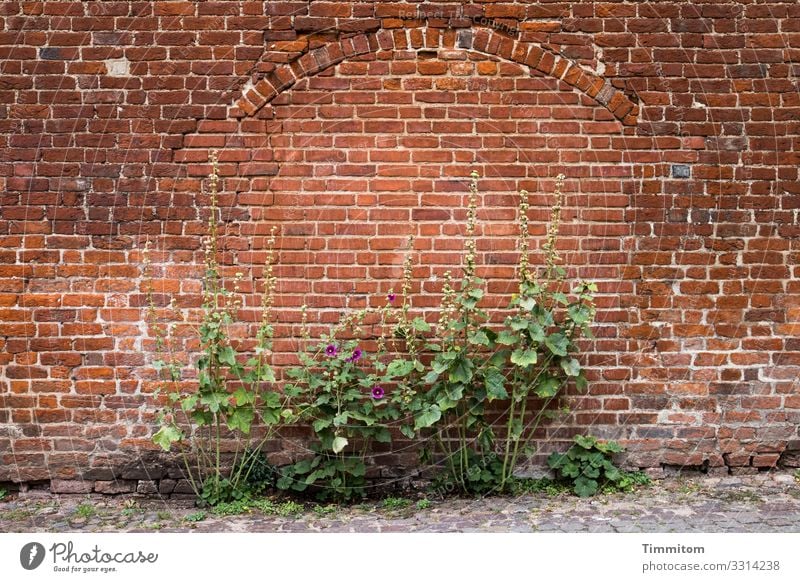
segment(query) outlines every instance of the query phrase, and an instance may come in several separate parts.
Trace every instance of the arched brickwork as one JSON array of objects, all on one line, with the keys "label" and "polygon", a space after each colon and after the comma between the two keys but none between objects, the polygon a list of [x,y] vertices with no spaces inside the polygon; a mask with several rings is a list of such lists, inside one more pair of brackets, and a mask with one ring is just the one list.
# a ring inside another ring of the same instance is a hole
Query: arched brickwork
[{"label": "arched brickwork", "polygon": [[232,116],[253,115],[282,92],[290,88],[299,80],[318,73],[349,58],[378,51],[407,50],[464,49],[499,57],[562,80],[595,100],[606,108],[625,125],[635,125],[640,109],[623,92],[613,87],[608,80],[555,53],[533,43],[513,39],[500,33],[482,28],[460,30],[458,33],[432,28],[381,30],[376,33],[358,35],[331,42],[324,46],[310,51],[291,63],[280,66],[266,77],[245,91],[231,111]]}]

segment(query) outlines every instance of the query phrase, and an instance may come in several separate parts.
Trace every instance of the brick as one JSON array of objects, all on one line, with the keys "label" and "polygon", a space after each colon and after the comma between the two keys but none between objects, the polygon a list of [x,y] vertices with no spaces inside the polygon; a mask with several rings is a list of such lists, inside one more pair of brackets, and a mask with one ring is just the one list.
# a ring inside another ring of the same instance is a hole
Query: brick
[{"label": "brick", "polygon": [[[685,464],[745,472],[774,467],[788,436],[780,432],[800,406],[794,379],[800,366],[800,310],[796,244],[798,110],[792,33],[800,32],[794,6],[674,3],[555,3],[491,2],[441,7],[423,20],[405,18],[408,7],[388,2],[239,3],[170,1],[144,6],[124,2],[90,3],[25,2],[5,10],[0,123],[0,360],[4,379],[0,423],[15,422],[21,433],[0,443],[19,454],[2,464],[1,479],[53,480],[52,490],[131,492],[172,494],[181,479],[120,472],[107,454],[150,448],[153,418],[153,337],[143,337],[144,294],[140,250],[145,237],[158,249],[159,309],[173,297],[189,314],[201,304],[202,238],[208,217],[207,150],[220,149],[222,222],[226,233],[225,262],[244,271],[247,317],[257,303],[249,276],[259,271],[270,226],[281,227],[279,271],[287,276],[276,299],[276,361],[288,362],[302,302],[338,311],[347,292],[363,300],[396,286],[406,235],[413,231],[422,253],[418,270],[421,308],[432,308],[443,271],[459,264],[468,169],[481,171],[479,266],[487,272],[490,307],[514,289],[516,191],[526,187],[531,193],[532,261],[539,261],[555,173],[568,173],[560,242],[570,275],[600,282],[596,338],[585,346],[591,396],[577,399],[567,430],[582,433],[596,425],[631,425],[631,442],[653,467]],[[197,347],[188,328],[180,324],[176,350],[195,353]],[[98,437],[107,453],[93,452]]]}]

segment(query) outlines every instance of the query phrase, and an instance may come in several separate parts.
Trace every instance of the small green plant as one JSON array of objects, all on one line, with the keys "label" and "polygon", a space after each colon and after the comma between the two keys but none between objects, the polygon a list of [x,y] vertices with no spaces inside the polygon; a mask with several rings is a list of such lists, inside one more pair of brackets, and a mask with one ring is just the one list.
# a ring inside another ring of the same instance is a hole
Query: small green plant
[{"label": "small green plant", "polygon": [[196,512],[195,512],[185,516],[184,520],[188,522],[195,522],[193,523],[204,521],[207,517],[207,513],[201,510]]},{"label": "small green plant", "polygon": [[611,441],[603,442],[591,436],[575,435],[574,443],[566,453],[552,453],[548,459],[548,465],[555,471],[558,478],[564,482],[569,483],[574,493],[581,497],[591,497],[604,486],[609,484],[616,485],[623,477],[623,472],[614,465],[613,455],[622,452],[623,448],[618,443]]},{"label": "small green plant", "polygon": [[430,500],[426,498],[417,501],[416,506],[417,510],[425,510],[430,508],[432,504]]},{"label": "small green plant", "polygon": [[156,516],[158,520],[164,520],[162,521],[170,520],[172,519],[172,515],[170,512],[166,511],[157,511]]},{"label": "small green plant", "polygon": [[629,493],[640,487],[649,487],[652,483],[651,478],[645,473],[641,471],[621,471],[620,479],[615,483],[609,483],[604,486],[603,492],[620,492]]},{"label": "small green plant", "polygon": [[95,507],[88,502],[84,502],[75,507],[74,514],[80,518],[87,519],[91,518],[96,515],[97,511]]},{"label": "small green plant", "polygon": [[389,510],[397,510],[406,508],[410,506],[411,502],[407,498],[402,498],[388,497],[383,500],[382,505],[383,508]]},{"label": "small green plant", "polygon": [[7,489],[4,487],[0,487],[0,501],[1,501],[7,497],[8,493]]},{"label": "small green plant", "polygon": [[298,515],[304,512],[304,506],[298,503],[291,500],[288,500],[276,506],[274,512],[276,514],[283,517],[294,516]]},{"label": "small green plant", "polygon": [[520,479],[517,483],[517,493],[543,493],[550,497],[556,497],[570,491],[569,486],[562,482],[547,478],[539,478],[537,479]]},{"label": "small green plant", "polygon": [[799,483],[800,483],[800,469],[796,469],[793,475],[795,480]]},{"label": "small green plant", "polygon": [[324,505],[320,504],[316,504],[313,509],[314,513],[321,516],[326,515],[330,515],[334,514],[338,511],[338,507],[332,504]]}]

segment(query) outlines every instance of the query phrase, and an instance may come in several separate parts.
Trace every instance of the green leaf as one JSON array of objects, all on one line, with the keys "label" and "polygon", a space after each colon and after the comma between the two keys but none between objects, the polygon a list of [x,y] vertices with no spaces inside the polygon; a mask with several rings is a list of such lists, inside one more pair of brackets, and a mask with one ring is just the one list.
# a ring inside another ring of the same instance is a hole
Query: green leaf
[{"label": "green leaf", "polygon": [[519,304],[524,310],[530,311],[534,309],[536,305],[536,301],[534,297],[527,296],[520,299]]},{"label": "green leaf", "polygon": [[213,413],[217,413],[220,409],[227,401],[229,397],[228,393],[212,392],[211,393],[205,394],[201,397],[200,402],[208,407],[209,410]]},{"label": "green leaf", "polygon": [[251,404],[255,401],[256,395],[243,387],[239,387],[233,394],[235,401],[237,406],[242,406],[247,404]]},{"label": "green leaf", "polygon": [[604,475],[607,480],[614,482],[621,480],[622,475],[618,468],[613,466],[610,462],[604,466]]},{"label": "green leaf", "polygon": [[510,327],[515,331],[519,331],[527,329],[530,323],[525,319],[521,319],[515,318],[510,321]]},{"label": "green leaf", "polygon": [[165,451],[169,451],[172,444],[181,440],[183,436],[179,428],[173,424],[169,424],[161,427],[152,437],[153,442],[161,447]]},{"label": "green leaf", "polygon": [[409,425],[401,425],[400,428],[400,432],[405,436],[410,439],[414,439],[415,437],[415,433],[414,428]]},{"label": "green leaf", "polygon": [[528,335],[531,341],[535,342],[540,343],[545,340],[544,330],[542,326],[535,322],[531,322],[527,328]]},{"label": "green leaf", "polygon": [[576,444],[584,449],[589,450],[593,449],[597,443],[597,439],[593,436],[575,435],[573,439]]},{"label": "green leaf", "polygon": [[236,366],[236,353],[231,346],[226,346],[220,350],[218,354],[218,359],[220,363],[226,364],[230,366]]},{"label": "green leaf", "polygon": [[568,461],[568,457],[564,454],[555,452],[548,456],[547,461],[548,466],[552,469],[560,469]]},{"label": "green leaf", "polygon": [[538,358],[537,352],[532,349],[524,349],[518,348],[511,353],[510,360],[513,363],[521,367],[526,368],[536,363]]},{"label": "green leaf", "polygon": [[506,330],[502,330],[498,335],[496,339],[496,342],[503,345],[511,345],[516,344],[519,340],[518,336]]},{"label": "green leaf", "polygon": [[312,423],[313,430],[317,433],[321,432],[323,430],[331,425],[332,421],[328,418],[320,418]]},{"label": "green leaf", "polygon": [[400,359],[396,359],[389,364],[386,371],[387,376],[396,377],[404,377],[411,373],[414,368],[414,362]]},{"label": "green leaf", "polygon": [[348,440],[342,436],[338,436],[333,439],[332,447],[332,451],[336,454],[340,453],[348,444]]},{"label": "green leaf", "polygon": [[540,398],[552,398],[557,394],[561,386],[561,382],[557,378],[547,375],[543,375],[538,381],[534,390],[535,394]]},{"label": "green leaf", "polygon": [[491,401],[497,399],[504,400],[508,398],[508,393],[505,387],[504,388],[505,378],[501,371],[496,368],[489,368],[485,375],[485,384],[488,400]]},{"label": "green leaf", "polygon": [[232,411],[234,412],[227,417],[227,424],[228,428],[233,431],[239,431],[245,434],[249,434],[254,416],[254,411],[250,408],[239,408]]},{"label": "green leaf", "polygon": [[470,335],[468,342],[475,345],[489,346],[491,343],[489,336],[482,330],[478,330]]},{"label": "green leaf", "polygon": [[568,359],[563,359],[559,362],[561,367],[568,376],[572,377],[576,377],[579,375],[581,368],[580,363],[574,358],[570,358]]},{"label": "green leaf", "polygon": [[412,326],[416,331],[421,332],[427,332],[431,331],[431,327],[424,319],[420,317],[416,317],[411,322]]},{"label": "green leaf", "polygon": [[462,356],[460,356],[454,361],[449,370],[449,380],[452,382],[457,382],[466,383],[470,381],[473,375],[473,371],[474,365],[472,361]]},{"label": "green leaf", "polygon": [[415,417],[415,423],[414,430],[417,431],[423,428],[428,428],[437,422],[441,417],[441,411],[437,405],[432,405],[432,406],[424,410]]},{"label": "green leaf", "polygon": [[391,434],[389,430],[384,427],[379,427],[373,435],[376,442],[387,443],[392,442]]},{"label": "green leaf", "polygon": [[559,332],[556,332],[546,337],[544,341],[545,345],[549,348],[552,353],[559,356],[567,356],[567,349],[569,345],[569,340],[565,335]]},{"label": "green leaf", "polygon": [[584,375],[580,373],[575,380],[576,387],[579,391],[584,392],[588,387],[588,381]]},{"label": "green leaf", "polygon": [[598,483],[596,480],[587,478],[582,476],[575,479],[574,492],[581,497],[589,497],[594,495],[598,489]]},{"label": "green leaf", "polygon": [[577,325],[582,325],[591,320],[591,311],[589,307],[584,304],[572,304],[567,310],[569,318]]}]

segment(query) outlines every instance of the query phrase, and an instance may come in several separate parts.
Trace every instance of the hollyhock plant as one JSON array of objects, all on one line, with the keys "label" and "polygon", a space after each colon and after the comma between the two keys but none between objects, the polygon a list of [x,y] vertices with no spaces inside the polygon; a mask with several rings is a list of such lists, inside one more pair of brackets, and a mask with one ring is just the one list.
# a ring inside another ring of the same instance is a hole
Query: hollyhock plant
[{"label": "hollyhock plant", "polygon": [[388,292],[387,298],[390,303],[392,303],[394,302],[396,298],[396,294],[394,292],[390,292],[389,294]]},{"label": "hollyhock plant", "polygon": [[326,346],[325,350],[325,354],[330,357],[334,357],[338,354],[338,350],[336,346],[334,344],[330,344]]},{"label": "hollyhock plant", "polygon": [[375,385],[374,387],[373,385],[371,392],[372,398],[376,400],[380,400],[384,397],[385,393],[383,388],[379,385]]}]

